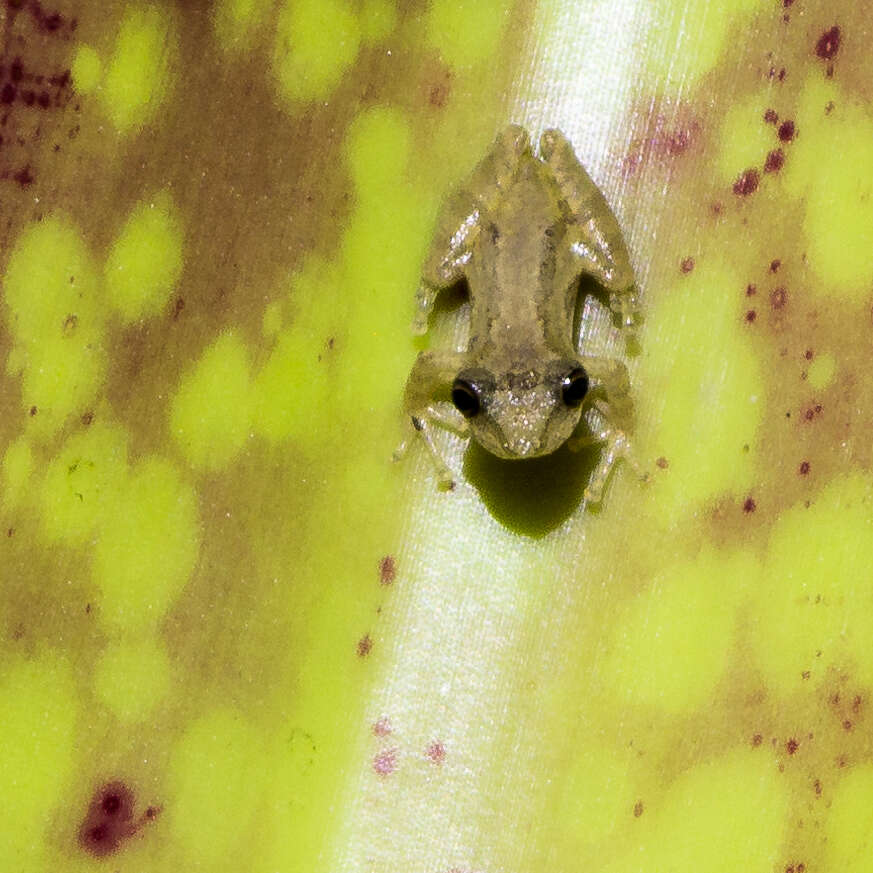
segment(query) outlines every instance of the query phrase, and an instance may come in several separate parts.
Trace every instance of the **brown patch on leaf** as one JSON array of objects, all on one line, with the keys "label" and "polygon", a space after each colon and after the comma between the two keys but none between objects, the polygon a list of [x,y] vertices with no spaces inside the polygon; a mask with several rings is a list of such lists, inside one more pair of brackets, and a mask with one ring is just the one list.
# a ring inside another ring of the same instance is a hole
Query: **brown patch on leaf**
[{"label": "brown patch on leaf", "polygon": [[767,154],[764,164],[764,171],[768,173],[778,172],[783,167],[785,158],[783,150],[780,148],[772,150]]},{"label": "brown patch on leaf", "polygon": [[830,60],[835,57],[839,49],[841,41],[841,31],[839,26],[834,26],[822,33],[817,42],[815,48],[815,53],[821,60]]},{"label": "brown patch on leaf", "polygon": [[357,655],[360,657],[366,657],[372,649],[372,640],[369,634],[366,634],[359,639],[356,647]]},{"label": "brown patch on leaf", "polygon": [[749,168],[742,173],[733,184],[732,192],[738,196],[747,196],[755,192],[759,185],[760,177],[757,169],[753,168]]},{"label": "brown patch on leaf", "polygon": [[380,583],[385,586],[392,584],[396,577],[396,565],[395,558],[391,555],[386,555],[379,561],[379,571]]}]

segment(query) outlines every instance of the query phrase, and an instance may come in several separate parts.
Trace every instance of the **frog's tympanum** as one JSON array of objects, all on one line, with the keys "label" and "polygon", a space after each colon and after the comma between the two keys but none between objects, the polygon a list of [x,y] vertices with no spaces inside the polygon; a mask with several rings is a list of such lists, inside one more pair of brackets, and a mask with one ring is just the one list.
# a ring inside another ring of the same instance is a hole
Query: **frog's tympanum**
[{"label": "frog's tympanum", "polygon": [[[548,455],[568,441],[571,448],[602,440],[606,445],[585,494],[588,501],[599,501],[605,480],[616,459],[628,456],[627,434],[632,413],[626,367],[619,360],[580,354],[576,347],[574,323],[582,275],[589,275],[608,292],[609,306],[628,330],[634,321],[633,272],[618,223],[604,197],[579,162],[569,142],[558,130],[547,130],[540,139],[539,157],[534,155],[527,132],[517,125],[506,128],[466,183],[445,203],[423,270],[413,331],[424,334],[439,291],[466,280],[471,306],[469,343],[464,351],[427,350],[419,355],[407,381],[405,408],[435,463],[440,487],[452,488],[453,478],[434,445],[430,431],[434,424],[472,438],[499,458],[522,459]],[[574,436],[585,407],[595,407],[604,426],[582,436]]]}]

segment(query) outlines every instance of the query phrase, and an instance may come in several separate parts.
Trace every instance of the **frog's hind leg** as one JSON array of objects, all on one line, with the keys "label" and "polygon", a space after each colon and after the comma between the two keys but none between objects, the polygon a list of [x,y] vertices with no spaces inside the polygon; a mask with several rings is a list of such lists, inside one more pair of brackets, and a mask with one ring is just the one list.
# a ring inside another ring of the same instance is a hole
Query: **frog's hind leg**
[{"label": "frog's hind leg", "polygon": [[[432,427],[438,426],[452,431],[462,436],[469,435],[469,426],[466,420],[450,402],[438,399],[441,393],[448,393],[451,385],[466,360],[461,352],[433,352],[427,351],[418,356],[407,381],[404,403],[405,412],[409,415],[413,430],[420,438],[425,446],[432,461],[437,478],[438,487],[444,490],[451,489],[454,485],[452,474],[436,447],[432,437]],[[409,441],[405,440],[393,455],[397,461],[404,455]]]},{"label": "frog's hind leg", "polygon": [[453,285],[464,277],[467,264],[480,229],[480,217],[492,208],[515,174],[522,154],[530,151],[530,141],[527,131],[517,125],[510,125],[502,131],[489,151],[460,188],[448,197],[439,215],[429,251],[424,263],[420,285],[417,294],[417,309],[412,328],[414,333],[423,334],[427,331],[428,321],[440,291]]},{"label": "frog's hind leg", "polygon": [[635,318],[634,276],[627,249],[617,220],[602,193],[583,167],[566,137],[555,128],[544,131],[540,140],[540,154],[552,171],[562,198],[566,203],[573,220],[569,241],[571,249],[578,259],[579,272],[590,275],[608,291],[610,308],[618,315],[624,327],[631,328]]}]

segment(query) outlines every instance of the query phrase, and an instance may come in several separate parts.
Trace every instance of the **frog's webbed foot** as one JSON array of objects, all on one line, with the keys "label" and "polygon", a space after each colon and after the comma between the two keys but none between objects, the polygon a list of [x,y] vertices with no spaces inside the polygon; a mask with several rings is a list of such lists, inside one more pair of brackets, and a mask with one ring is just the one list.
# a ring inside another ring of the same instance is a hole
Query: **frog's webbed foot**
[{"label": "frog's webbed foot", "polygon": [[525,129],[517,125],[510,125],[502,131],[489,151],[460,188],[448,197],[439,215],[428,254],[425,260],[417,296],[417,308],[412,327],[414,334],[424,334],[427,330],[428,321],[440,291],[453,285],[463,278],[480,228],[480,217],[493,207],[515,174],[522,155],[530,150],[530,139]]},{"label": "frog's webbed foot", "polygon": [[555,129],[545,130],[540,140],[540,154],[551,169],[562,199],[566,203],[572,222],[568,241],[570,249],[577,259],[580,274],[589,274],[608,291],[610,308],[620,319],[624,328],[631,328],[635,320],[636,303],[633,272],[626,245],[617,220],[602,193],[579,161],[571,145],[561,132]]},{"label": "frog's webbed foot", "polygon": [[[433,440],[432,429],[437,426],[450,430],[461,436],[469,435],[469,426],[466,420],[450,402],[436,399],[442,391],[446,392],[464,363],[464,354],[457,352],[429,352],[420,353],[413,367],[407,382],[404,406],[415,434],[419,436],[427,450],[433,465],[440,490],[451,490],[454,486],[454,479]],[[405,455],[409,442],[407,438],[394,453],[394,461],[399,460]]]}]

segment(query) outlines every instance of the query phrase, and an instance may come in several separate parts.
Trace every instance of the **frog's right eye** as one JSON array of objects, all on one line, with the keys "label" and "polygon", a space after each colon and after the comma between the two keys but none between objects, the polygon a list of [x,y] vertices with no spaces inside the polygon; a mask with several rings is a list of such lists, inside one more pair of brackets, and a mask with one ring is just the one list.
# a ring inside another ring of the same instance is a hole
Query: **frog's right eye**
[{"label": "frog's right eye", "polygon": [[474,383],[466,379],[459,377],[455,379],[452,387],[451,398],[454,405],[465,418],[471,418],[477,415],[481,408],[481,401],[478,388]]}]

